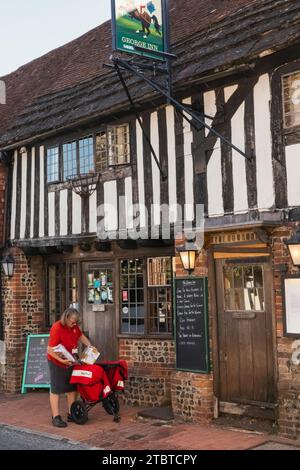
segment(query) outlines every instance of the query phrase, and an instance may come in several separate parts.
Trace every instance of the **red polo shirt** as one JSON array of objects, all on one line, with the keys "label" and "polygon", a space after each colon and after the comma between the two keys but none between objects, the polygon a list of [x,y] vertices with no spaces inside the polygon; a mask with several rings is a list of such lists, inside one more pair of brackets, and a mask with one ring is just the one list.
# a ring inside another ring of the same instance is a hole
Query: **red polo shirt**
[{"label": "red polo shirt", "polygon": [[[50,347],[54,347],[60,344],[63,345],[72,355],[72,350],[77,348],[79,338],[83,335],[80,329],[77,325],[71,328],[62,325],[60,321],[56,321],[58,322],[54,323],[50,331],[50,336],[48,345]],[[48,354],[47,356],[48,360],[52,361],[52,362],[61,367],[68,367],[58,361]]]}]

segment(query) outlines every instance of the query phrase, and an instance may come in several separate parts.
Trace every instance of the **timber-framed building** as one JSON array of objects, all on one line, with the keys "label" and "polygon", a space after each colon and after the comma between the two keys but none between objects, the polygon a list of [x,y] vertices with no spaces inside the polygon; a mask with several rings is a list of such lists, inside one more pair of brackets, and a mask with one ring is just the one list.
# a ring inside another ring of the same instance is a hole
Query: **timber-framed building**
[{"label": "timber-framed building", "polygon": [[[127,77],[131,91],[167,179],[161,179],[148,146],[114,71],[102,68],[111,53],[110,21],[70,43],[24,66],[6,77],[7,105],[0,105],[0,193],[2,254],[11,254],[16,262],[13,279],[2,276],[2,309],[3,333],[0,343],[0,384],[6,391],[20,390],[27,334],[46,332],[67,305],[79,304],[84,329],[109,359],[121,357],[129,361],[130,377],[126,400],[131,405],[156,406],[171,403],[175,415],[194,421],[207,421],[224,414],[247,414],[276,422],[282,435],[300,437],[300,367],[296,358],[299,346],[296,333],[289,336],[286,331],[283,279],[300,271],[293,264],[285,242],[296,232],[300,219],[300,0],[282,0],[184,1],[185,18],[181,0],[170,0],[171,49],[178,57],[173,66],[174,95],[181,101],[213,118],[212,126],[252,158],[245,159],[206,129],[197,131],[157,94],[134,77]],[[207,275],[209,288],[209,341],[211,373],[202,374],[177,370],[174,340],[172,278],[184,275],[174,239],[123,243],[117,233],[128,229],[128,207],[132,202],[150,207],[151,203],[189,205],[186,216],[192,223],[196,204],[203,204],[205,214],[205,245],[197,259],[195,275]],[[68,177],[99,170],[101,178],[96,190],[85,203],[68,185]],[[106,214],[105,228],[117,236],[108,242],[97,238],[97,207],[106,202],[115,207],[118,215]],[[118,201],[123,194],[128,202],[120,208]],[[94,307],[104,304],[103,310]]]}]

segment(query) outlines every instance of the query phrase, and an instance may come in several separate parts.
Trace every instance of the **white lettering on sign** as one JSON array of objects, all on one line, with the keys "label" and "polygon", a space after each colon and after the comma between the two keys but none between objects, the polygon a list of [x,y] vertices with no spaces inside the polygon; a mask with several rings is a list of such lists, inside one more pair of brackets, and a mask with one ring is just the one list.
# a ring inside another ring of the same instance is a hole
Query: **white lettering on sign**
[{"label": "white lettering on sign", "polygon": [[145,42],[141,41],[126,37],[122,37],[122,41],[125,48],[129,48],[128,44],[130,44],[132,49],[134,50],[134,46],[140,47],[146,49],[157,51],[159,50],[158,46],[157,45],[149,44]]},{"label": "white lettering on sign", "polygon": [[72,373],[72,376],[75,377],[83,377],[91,379],[93,374],[92,373],[91,371],[78,370],[74,370]]},{"label": "white lettering on sign", "polygon": [[293,104],[295,105],[299,105],[300,103],[300,79],[293,81],[292,86],[292,88],[294,91],[291,98]]}]

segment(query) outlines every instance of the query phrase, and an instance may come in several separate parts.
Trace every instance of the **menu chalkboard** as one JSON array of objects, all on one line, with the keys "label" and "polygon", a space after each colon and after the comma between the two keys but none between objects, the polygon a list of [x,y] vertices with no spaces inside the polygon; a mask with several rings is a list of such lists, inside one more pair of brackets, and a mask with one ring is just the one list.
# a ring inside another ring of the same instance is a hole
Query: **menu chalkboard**
[{"label": "menu chalkboard", "polygon": [[210,369],[209,361],[208,330],[207,293],[207,278],[200,278],[192,277],[190,278],[177,278],[174,282],[176,345],[176,366],[178,370],[182,370],[203,373],[209,373]]},{"label": "menu chalkboard", "polygon": [[43,335],[30,335],[27,339],[27,343],[24,369],[22,387],[22,393],[26,393],[26,388],[50,388],[50,379],[49,368],[47,360],[47,350],[49,334],[45,334]]}]

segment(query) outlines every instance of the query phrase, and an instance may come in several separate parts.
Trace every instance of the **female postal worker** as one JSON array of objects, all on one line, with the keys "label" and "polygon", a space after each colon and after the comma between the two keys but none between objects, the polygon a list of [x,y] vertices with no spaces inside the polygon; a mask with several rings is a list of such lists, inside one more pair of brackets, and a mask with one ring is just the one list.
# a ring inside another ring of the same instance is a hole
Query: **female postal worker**
[{"label": "female postal worker", "polygon": [[67,416],[67,421],[72,422],[70,412],[71,406],[76,399],[76,386],[69,384],[72,368],[72,362],[64,358],[61,354],[57,353],[53,350],[56,346],[61,345],[65,347],[69,353],[73,354],[77,352],[78,340],[85,346],[90,346],[91,344],[87,337],[83,334],[78,325],[79,317],[79,312],[73,308],[67,308],[61,316],[60,320],[54,323],[50,331],[50,335],[47,352],[47,356],[49,365],[51,386],[50,395],[50,403],[52,414],[52,422],[54,426],[62,428],[68,425],[61,417],[59,410],[59,396],[66,393],[69,412]]}]

